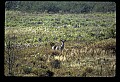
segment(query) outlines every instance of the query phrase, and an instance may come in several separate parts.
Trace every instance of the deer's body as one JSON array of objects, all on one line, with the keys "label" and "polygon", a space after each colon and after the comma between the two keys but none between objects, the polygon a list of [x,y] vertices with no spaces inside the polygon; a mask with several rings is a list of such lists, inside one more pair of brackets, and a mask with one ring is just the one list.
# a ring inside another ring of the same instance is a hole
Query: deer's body
[{"label": "deer's body", "polygon": [[61,40],[61,43],[63,43],[59,46],[56,45],[52,46],[53,51],[54,50],[58,50],[62,51],[64,48],[64,44],[65,40]]}]

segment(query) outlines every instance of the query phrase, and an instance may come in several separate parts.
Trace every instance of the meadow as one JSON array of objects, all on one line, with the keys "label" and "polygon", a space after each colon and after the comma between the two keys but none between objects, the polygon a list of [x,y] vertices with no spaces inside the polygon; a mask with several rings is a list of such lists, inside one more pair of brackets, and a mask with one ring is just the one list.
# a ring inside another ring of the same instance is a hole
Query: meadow
[{"label": "meadow", "polygon": [[[39,77],[51,77],[49,76],[58,77],[114,77],[116,74],[116,13],[100,13],[78,14],[62,14],[34,13],[29,13],[18,11],[5,11],[5,39],[4,64],[4,75],[7,76],[19,76],[26,77],[24,76]],[[55,44],[61,44],[59,40],[66,40],[65,45],[63,52],[62,52],[58,50],[52,50],[52,46]]]}]

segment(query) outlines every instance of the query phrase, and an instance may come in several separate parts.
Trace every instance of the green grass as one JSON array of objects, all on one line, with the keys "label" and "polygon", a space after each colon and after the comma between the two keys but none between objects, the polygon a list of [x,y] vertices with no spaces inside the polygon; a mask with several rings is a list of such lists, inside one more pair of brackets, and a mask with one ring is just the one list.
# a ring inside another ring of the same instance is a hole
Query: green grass
[{"label": "green grass", "polygon": [[[6,11],[5,14],[6,14],[5,23],[5,56],[5,65],[4,63],[5,71],[5,76],[8,76],[8,72],[9,72],[8,68],[9,63],[8,65],[9,54],[15,56],[15,58],[13,62],[12,72],[14,76],[33,76],[37,77],[44,76],[47,72],[49,70],[53,72],[54,72],[54,77],[72,77],[70,76],[77,77],[113,77],[115,76],[116,64],[116,31],[115,32],[116,26],[116,14],[114,13],[109,13],[103,14],[103,13],[81,14],[34,14],[17,11]],[[62,53],[59,51],[55,51],[51,49],[51,44],[58,43],[60,43],[60,39],[64,39],[66,40],[65,44],[65,48]],[[55,60],[57,60],[61,63],[59,68],[54,68],[53,64],[50,63],[55,63]],[[11,49],[7,49],[9,41],[11,42]]]}]

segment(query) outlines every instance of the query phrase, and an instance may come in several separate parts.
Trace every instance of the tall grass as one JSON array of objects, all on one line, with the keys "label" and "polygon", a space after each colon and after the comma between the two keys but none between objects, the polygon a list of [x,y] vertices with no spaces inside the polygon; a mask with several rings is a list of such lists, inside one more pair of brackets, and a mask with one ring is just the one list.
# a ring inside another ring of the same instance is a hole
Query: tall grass
[{"label": "tall grass", "polygon": [[[47,76],[51,75],[55,77],[68,77],[72,76],[83,77],[113,77],[115,76],[116,64],[116,31],[115,32],[116,24],[115,17],[116,17],[115,13],[103,14],[98,13],[88,14],[34,14],[26,13],[15,11],[6,11],[5,26],[5,61],[8,61],[7,59],[9,55],[7,52],[8,52],[7,46],[6,44],[10,41],[11,41],[11,45],[14,49],[13,53],[14,53],[16,59],[15,60],[13,66],[12,71],[14,74],[14,76],[34,76],[38,77],[43,76]],[[51,50],[51,46],[55,44],[60,44],[60,39],[64,39],[66,40],[65,44],[65,48],[62,52],[55,50]],[[8,67],[8,62],[5,62],[4,66],[5,68],[5,75],[8,76],[8,72],[9,65]]]}]

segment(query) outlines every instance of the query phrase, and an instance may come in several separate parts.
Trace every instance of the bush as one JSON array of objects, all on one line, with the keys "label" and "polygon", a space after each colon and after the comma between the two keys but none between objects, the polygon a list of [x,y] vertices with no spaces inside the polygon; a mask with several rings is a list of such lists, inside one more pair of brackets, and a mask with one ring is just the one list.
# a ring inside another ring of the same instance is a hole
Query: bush
[{"label": "bush", "polygon": [[55,68],[59,69],[60,67],[60,63],[62,63],[58,60],[55,60],[51,62],[51,66],[54,68]]},{"label": "bush", "polygon": [[105,31],[107,31],[106,38],[116,38],[116,24],[114,24]]},{"label": "bush", "polygon": [[26,66],[24,67],[23,68],[24,73],[28,74],[31,73],[32,69],[33,68],[29,67]]}]

